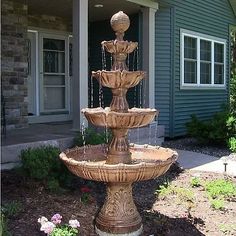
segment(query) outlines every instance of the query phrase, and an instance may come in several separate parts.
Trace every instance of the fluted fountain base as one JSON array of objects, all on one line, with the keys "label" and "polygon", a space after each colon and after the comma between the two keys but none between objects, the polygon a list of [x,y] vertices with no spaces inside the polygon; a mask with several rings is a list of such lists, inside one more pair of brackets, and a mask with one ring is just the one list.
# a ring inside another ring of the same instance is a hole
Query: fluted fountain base
[{"label": "fluted fountain base", "polygon": [[103,206],[96,219],[96,229],[97,233],[101,236],[112,236],[117,235],[137,236],[141,234],[142,230],[142,220],[133,201],[132,191],[132,187],[131,183],[107,183],[107,194],[105,202]]}]

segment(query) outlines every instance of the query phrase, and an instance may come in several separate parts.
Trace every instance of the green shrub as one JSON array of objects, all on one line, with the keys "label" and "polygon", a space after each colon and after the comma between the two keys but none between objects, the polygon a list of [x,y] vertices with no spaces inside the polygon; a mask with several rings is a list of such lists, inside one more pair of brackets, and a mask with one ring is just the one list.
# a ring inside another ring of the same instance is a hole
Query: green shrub
[{"label": "green shrub", "polygon": [[22,151],[20,157],[22,161],[22,167],[23,173],[31,178],[41,181],[46,181],[47,184],[52,185],[52,181],[54,181],[54,188],[56,179],[60,185],[67,188],[70,184],[72,179],[72,174],[68,170],[64,164],[60,161],[59,156],[60,151],[58,148],[51,146],[43,146],[36,148],[30,148]]},{"label": "green shrub", "polygon": [[234,141],[229,142],[230,137],[236,137],[236,117],[230,113],[229,114],[228,110],[224,110],[224,111],[216,113],[211,120],[205,121],[201,121],[194,115],[191,116],[191,121],[187,123],[186,124],[188,134],[193,137],[197,139],[200,143],[211,144],[221,144],[225,145],[228,144],[231,148],[231,142],[233,142]]},{"label": "green shrub", "polygon": [[3,236],[11,236],[11,235],[7,228],[7,220],[4,214],[1,212],[0,221],[0,235]]},{"label": "green shrub", "polygon": [[22,208],[22,204],[20,202],[16,201],[11,201],[13,202],[6,203],[2,205],[2,208],[1,208],[4,215],[5,216],[8,218],[14,216],[19,213],[19,212]]},{"label": "green shrub", "polygon": [[194,115],[191,116],[191,121],[187,123],[186,122],[187,131],[189,135],[196,138],[199,142],[204,143],[225,144],[227,141],[228,134],[228,130],[226,124],[226,122],[228,114],[226,111],[221,111],[223,112],[216,113],[211,120],[207,121],[201,121]]},{"label": "green shrub", "polygon": [[235,137],[231,137],[230,139],[229,137],[229,147],[231,151],[236,153],[236,138]]},{"label": "green shrub", "polygon": [[111,133],[109,132],[107,132],[107,134],[104,132],[97,132],[93,129],[89,128],[86,128],[84,132],[84,138],[82,132],[78,132],[74,140],[74,144],[77,146],[83,146],[85,141],[86,146],[88,144],[92,145],[96,145],[106,143],[108,138],[108,142],[109,141],[111,137]]},{"label": "green shrub", "polygon": [[[236,75],[234,70],[234,74],[233,72],[230,80],[230,105],[231,113],[235,115],[236,117]],[[234,63],[235,65],[235,62]]]}]

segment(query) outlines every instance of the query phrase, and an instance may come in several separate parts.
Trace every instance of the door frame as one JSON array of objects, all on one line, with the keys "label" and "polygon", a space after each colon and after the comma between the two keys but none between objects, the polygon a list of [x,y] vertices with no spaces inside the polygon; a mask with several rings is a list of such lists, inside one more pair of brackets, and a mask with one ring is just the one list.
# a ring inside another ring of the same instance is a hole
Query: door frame
[{"label": "door frame", "polygon": [[[36,85],[35,91],[36,99],[36,116],[28,116],[28,123],[42,123],[62,121],[67,121],[72,119],[71,104],[71,81],[72,77],[69,74],[69,48],[70,38],[72,34],[69,32],[44,29],[40,28],[33,27],[28,29],[28,32],[32,32],[36,34],[36,58],[31,59],[36,65],[36,77],[35,75]],[[68,114],[60,114],[44,115],[40,114],[42,106],[43,98],[43,74],[41,74],[43,71],[43,38],[48,35],[48,38],[57,39],[61,39],[65,40],[65,81],[66,85],[65,92],[66,96],[65,98],[66,108],[62,110],[68,111]]]}]

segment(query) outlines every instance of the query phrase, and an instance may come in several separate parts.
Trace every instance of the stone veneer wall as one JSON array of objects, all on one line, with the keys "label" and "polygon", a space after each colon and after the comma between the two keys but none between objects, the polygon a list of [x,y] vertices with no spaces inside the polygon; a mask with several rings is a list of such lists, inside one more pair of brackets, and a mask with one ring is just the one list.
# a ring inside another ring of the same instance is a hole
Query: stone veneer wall
[{"label": "stone veneer wall", "polygon": [[27,43],[26,39],[27,33],[27,18],[28,10],[27,5],[22,4],[9,1],[3,0],[1,8],[1,18],[2,22],[1,29],[1,87],[5,102],[6,122],[7,129],[14,128],[21,128],[27,126],[27,114],[28,116],[27,107]]},{"label": "stone veneer wall", "polygon": [[28,15],[28,26],[31,27],[36,27],[42,29],[47,29],[61,31],[72,32],[72,18],[70,22],[60,17],[48,15]]}]

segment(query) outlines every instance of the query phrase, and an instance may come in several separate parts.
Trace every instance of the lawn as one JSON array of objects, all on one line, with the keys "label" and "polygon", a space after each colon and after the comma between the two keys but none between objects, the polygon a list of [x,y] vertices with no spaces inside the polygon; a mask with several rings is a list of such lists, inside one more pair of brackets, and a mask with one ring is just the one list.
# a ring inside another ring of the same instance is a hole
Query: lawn
[{"label": "lawn", "polygon": [[[177,165],[173,165],[171,169],[163,176],[154,180],[135,183],[133,192],[136,205],[143,219],[144,229],[143,236],[156,235],[160,236],[164,235],[181,236],[207,235],[211,236],[226,235],[236,235],[236,198],[235,191],[236,179],[230,178],[219,174],[207,173],[199,173],[181,170]],[[46,235],[40,231],[40,226],[37,220],[40,216],[45,216],[49,218],[56,213],[60,213],[63,217],[62,221],[67,222],[70,218],[78,219],[80,223],[80,235],[87,236],[91,236],[95,235],[93,222],[95,216],[105,198],[105,184],[83,180],[77,177],[73,183],[73,189],[67,190],[62,189],[57,192],[52,192],[48,190],[43,182],[39,182],[23,177],[17,171],[12,170],[2,172],[2,205],[7,213],[7,222],[10,233],[14,236],[41,236]],[[217,186],[211,186],[212,180],[222,179],[226,183],[223,188],[219,190]],[[84,187],[88,187],[92,191],[88,193],[83,192]]]}]

